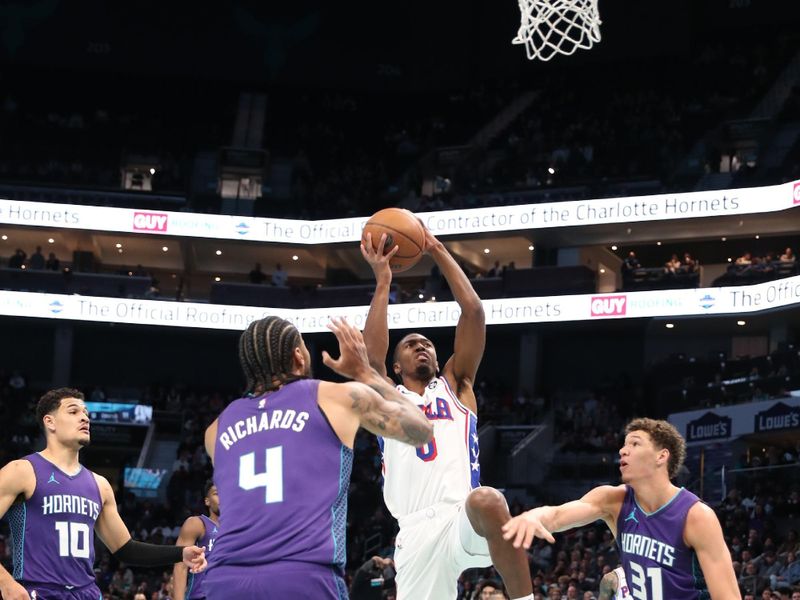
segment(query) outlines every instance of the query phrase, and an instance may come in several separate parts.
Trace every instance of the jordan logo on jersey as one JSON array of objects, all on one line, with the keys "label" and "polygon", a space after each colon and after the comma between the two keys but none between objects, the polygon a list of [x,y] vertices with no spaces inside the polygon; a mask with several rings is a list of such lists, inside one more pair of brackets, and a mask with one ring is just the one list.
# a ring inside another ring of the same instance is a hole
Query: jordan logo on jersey
[{"label": "jordan logo on jersey", "polygon": [[49,479],[47,483],[49,484],[53,483],[61,485],[59,481],[55,479],[55,475],[52,471]]},{"label": "jordan logo on jersey", "polygon": [[629,522],[627,521],[632,520],[638,524],[639,523],[637,518],[635,514],[636,510],[636,508],[632,509],[629,515],[625,518],[624,522]]}]

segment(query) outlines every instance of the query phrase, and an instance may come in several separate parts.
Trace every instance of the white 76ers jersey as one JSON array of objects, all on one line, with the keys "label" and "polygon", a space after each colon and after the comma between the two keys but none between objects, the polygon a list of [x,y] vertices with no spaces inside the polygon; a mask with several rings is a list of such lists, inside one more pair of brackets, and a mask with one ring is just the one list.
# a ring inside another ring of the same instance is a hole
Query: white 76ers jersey
[{"label": "white 76ers jersey", "polygon": [[613,571],[617,576],[618,583],[616,592],[613,600],[629,600],[632,596],[628,587],[625,574],[623,567],[618,567]]},{"label": "white 76ers jersey", "polygon": [[480,485],[479,446],[477,432],[477,417],[459,402],[451,388],[443,378],[434,378],[426,387],[423,397],[399,384],[397,389],[420,407],[434,426],[433,440],[427,445],[417,448],[389,439],[377,438],[383,455],[384,500],[392,515],[398,519],[441,502],[456,503],[464,500],[471,490]]}]

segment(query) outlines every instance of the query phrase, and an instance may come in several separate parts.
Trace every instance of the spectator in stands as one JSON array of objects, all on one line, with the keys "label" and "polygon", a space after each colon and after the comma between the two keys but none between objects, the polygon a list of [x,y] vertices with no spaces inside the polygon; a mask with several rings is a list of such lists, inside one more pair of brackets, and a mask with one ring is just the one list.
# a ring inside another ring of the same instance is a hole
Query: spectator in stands
[{"label": "spectator in stands", "polygon": [[29,265],[30,269],[35,270],[43,270],[45,266],[45,259],[41,251],[41,246],[37,246],[35,252],[30,256],[29,261]]},{"label": "spectator in stands", "polygon": [[665,262],[665,268],[668,273],[674,275],[679,271],[681,267],[681,263],[678,257],[678,255],[673,253],[669,261]]},{"label": "spectator in stands", "polygon": [[699,264],[697,260],[692,257],[689,252],[684,253],[683,267],[683,271],[690,274],[696,272],[698,268]]},{"label": "spectator in stands", "polygon": [[25,262],[27,255],[23,250],[18,248],[13,256],[9,260],[8,267],[12,269],[18,269],[22,268]]},{"label": "spectator in stands", "polygon": [[58,271],[60,267],[60,262],[56,256],[54,252],[50,252],[47,260],[45,264],[45,269],[47,270]]},{"label": "spectator in stands", "polygon": [[634,251],[630,251],[627,256],[622,263],[622,267],[623,273],[630,272],[641,268],[641,265]]},{"label": "spectator in stands", "polygon": [[272,285],[278,287],[286,287],[288,280],[288,275],[279,262],[276,266],[276,270],[273,272],[271,280]]},{"label": "spectator in stands", "polygon": [[500,276],[501,272],[500,260],[494,262],[494,266],[486,273],[486,278],[496,277]]},{"label": "spectator in stands", "polygon": [[789,262],[793,263],[796,259],[791,247],[787,247],[784,252],[780,257],[780,262]]},{"label": "spectator in stands", "polygon": [[502,585],[493,580],[486,580],[479,583],[472,597],[475,600],[501,600],[509,598],[505,593]]},{"label": "spectator in stands", "polygon": [[256,263],[254,267],[250,272],[248,277],[251,283],[259,285],[265,282],[267,277],[262,271],[260,263]]},{"label": "spectator in stands", "polygon": [[736,259],[735,264],[738,266],[748,266],[752,264],[752,254],[748,251],[741,256]]}]

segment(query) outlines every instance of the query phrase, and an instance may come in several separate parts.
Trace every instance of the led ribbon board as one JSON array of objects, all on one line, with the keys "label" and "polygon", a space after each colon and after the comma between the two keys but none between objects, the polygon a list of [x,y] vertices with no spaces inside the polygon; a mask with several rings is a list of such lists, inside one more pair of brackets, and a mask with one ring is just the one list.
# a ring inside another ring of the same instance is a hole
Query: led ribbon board
[{"label": "led ribbon board", "polygon": [[[436,236],[612,224],[715,217],[776,212],[800,206],[800,181],[764,187],[547,203],[416,213]],[[234,216],[17,201],[0,199],[0,224],[154,235],[240,240],[289,244],[323,244],[358,241],[369,216],[315,221]]]}]

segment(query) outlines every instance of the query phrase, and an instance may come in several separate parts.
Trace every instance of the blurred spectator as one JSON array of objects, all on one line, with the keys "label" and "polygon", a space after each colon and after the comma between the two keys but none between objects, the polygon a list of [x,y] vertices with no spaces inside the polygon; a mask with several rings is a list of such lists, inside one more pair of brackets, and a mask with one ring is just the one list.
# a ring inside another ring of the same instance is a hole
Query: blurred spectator
[{"label": "blurred spectator", "polygon": [[45,259],[41,251],[41,246],[37,246],[35,252],[30,256],[29,261],[29,267],[33,270],[43,270],[45,266]]},{"label": "blurred spectator", "polygon": [[54,252],[50,252],[47,260],[45,264],[45,269],[54,271],[58,271],[60,267],[60,262],[56,256]]},{"label": "blurred spectator", "polygon": [[10,258],[8,263],[8,267],[12,269],[18,269],[23,268],[27,255],[22,249],[17,249],[14,255]]},{"label": "blurred spectator", "polygon": [[288,274],[283,269],[280,263],[278,263],[275,270],[272,275],[271,280],[272,285],[278,287],[286,287],[288,280]]},{"label": "blurred spectator", "polygon": [[249,279],[252,284],[262,284],[266,281],[267,277],[262,271],[260,263],[256,263],[254,267],[249,274]]},{"label": "blurred spectator", "polygon": [[780,262],[791,262],[791,263],[795,262],[795,256],[791,247],[787,247],[784,252],[780,257]]}]

